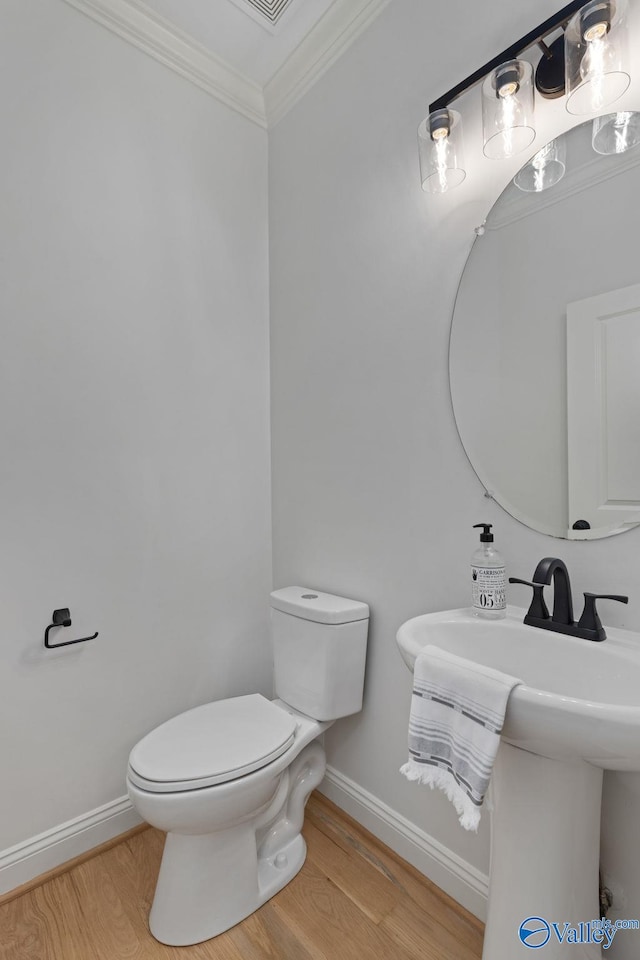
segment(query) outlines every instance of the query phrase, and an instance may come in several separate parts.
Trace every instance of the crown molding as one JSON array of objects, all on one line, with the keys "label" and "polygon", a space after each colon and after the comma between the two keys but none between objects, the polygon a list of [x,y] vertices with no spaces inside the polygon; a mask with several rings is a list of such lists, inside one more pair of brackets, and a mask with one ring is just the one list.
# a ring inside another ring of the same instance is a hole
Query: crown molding
[{"label": "crown molding", "polygon": [[260,126],[266,127],[263,91],[260,85],[248,79],[223,60],[215,56],[192,38],[178,30],[173,24],[156,14],[139,0],[64,0],[70,5],[196,85],[213,97]]},{"label": "crown molding", "polygon": [[336,0],[264,87],[265,108],[269,127],[275,125],[285,115],[380,14],[392,0]]},{"label": "crown molding", "polygon": [[196,85],[210,95],[263,128],[277,123],[363,32],[392,0],[336,0],[264,87],[247,78],[222,59],[217,57],[191,37],[154,12],[141,0],[64,0],[70,5]]}]

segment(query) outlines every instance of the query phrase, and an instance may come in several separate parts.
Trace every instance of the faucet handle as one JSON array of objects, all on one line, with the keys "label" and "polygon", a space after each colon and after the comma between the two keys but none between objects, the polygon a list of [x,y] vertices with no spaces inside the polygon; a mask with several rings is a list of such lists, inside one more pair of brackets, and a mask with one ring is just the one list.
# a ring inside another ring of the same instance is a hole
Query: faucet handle
[{"label": "faucet handle", "polygon": [[606,637],[606,633],[599,617],[596,607],[596,600],[600,599],[613,600],[627,604],[629,600],[628,596],[618,595],[599,595],[585,591],[584,596],[585,600],[584,609],[578,625],[578,629],[585,638],[597,641],[603,641]]},{"label": "faucet handle", "polygon": [[509,577],[509,583],[515,583],[530,586],[533,590],[533,597],[527,614],[527,618],[531,617],[544,620],[549,618],[549,612],[543,596],[543,591],[545,584],[533,581],[529,581],[513,577]]}]

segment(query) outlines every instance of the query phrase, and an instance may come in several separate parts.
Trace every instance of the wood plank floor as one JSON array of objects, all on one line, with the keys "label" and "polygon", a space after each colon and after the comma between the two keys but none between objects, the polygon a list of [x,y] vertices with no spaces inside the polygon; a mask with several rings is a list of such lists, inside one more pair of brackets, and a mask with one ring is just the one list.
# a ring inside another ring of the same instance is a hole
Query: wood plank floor
[{"label": "wood plank floor", "polygon": [[482,924],[322,796],[315,793],[308,802],[304,834],[309,851],[304,867],[292,882],[248,919],[213,940],[192,947],[174,948],[159,944],[150,935],[146,924],[165,837],[153,829],[145,830],[0,907],[0,960],[363,960],[480,960],[482,949]]}]

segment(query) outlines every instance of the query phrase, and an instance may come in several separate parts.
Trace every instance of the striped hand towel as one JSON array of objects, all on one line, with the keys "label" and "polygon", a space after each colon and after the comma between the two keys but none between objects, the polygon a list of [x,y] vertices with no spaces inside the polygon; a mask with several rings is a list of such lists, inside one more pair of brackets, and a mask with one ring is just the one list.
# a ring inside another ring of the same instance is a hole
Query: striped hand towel
[{"label": "striped hand towel", "polygon": [[453,803],[463,828],[476,831],[498,748],[509,695],[520,680],[449,653],[435,646],[426,646],[415,661],[414,683],[409,724],[409,760],[400,770],[407,778],[442,789]]}]

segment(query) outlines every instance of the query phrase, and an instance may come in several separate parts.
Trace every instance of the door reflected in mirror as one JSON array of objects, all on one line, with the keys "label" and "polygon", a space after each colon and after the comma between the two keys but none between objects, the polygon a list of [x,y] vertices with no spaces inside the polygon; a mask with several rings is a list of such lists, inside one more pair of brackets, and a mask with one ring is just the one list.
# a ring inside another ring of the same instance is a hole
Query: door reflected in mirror
[{"label": "door reflected in mirror", "polygon": [[[636,198],[640,192],[640,148],[603,156],[593,150],[592,137],[604,124],[589,121],[563,135],[561,150],[567,161],[564,176],[549,188],[525,192],[512,182],[492,208],[483,235],[476,239],[462,276],[454,310],[450,349],[450,381],[453,406],[460,436],[470,461],[486,490],[514,517],[541,533],[572,539],[594,539],[622,532],[640,522],[640,266],[636,244]],[[616,114],[618,131],[625,124]]]}]

